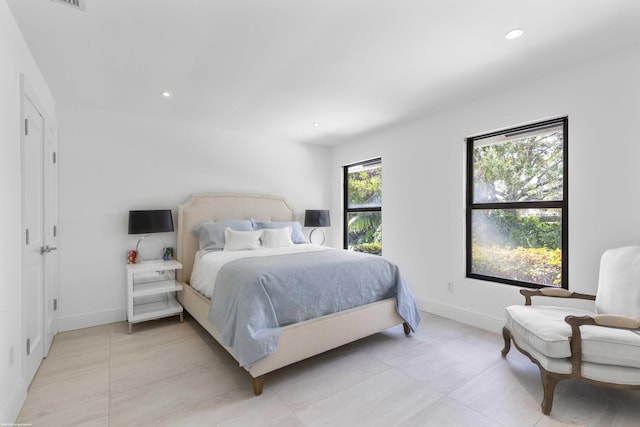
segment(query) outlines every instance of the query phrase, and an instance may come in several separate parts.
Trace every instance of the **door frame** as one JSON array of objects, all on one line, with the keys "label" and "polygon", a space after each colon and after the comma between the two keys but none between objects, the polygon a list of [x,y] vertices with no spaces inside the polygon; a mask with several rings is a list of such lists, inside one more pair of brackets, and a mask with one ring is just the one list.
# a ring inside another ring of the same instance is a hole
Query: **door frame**
[{"label": "door frame", "polygon": [[59,278],[58,237],[59,233],[58,190],[59,186],[58,163],[57,130],[54,123],[48,122],[45,118],[43,149],[44,158],[43,175],[45,180],[43,188],[45,194],[43,203],[44,215],[43,221],[45,229],[44,238],[45,245],[54,249],[45,256],[44,263],[44,291],[43,295],[44,301],[43,319],[44,325],[44,357],[47,357],[53,338],[58,333],[58,296]]},{"label": "door frame", "polygon": [[[57,313],[58,287],[58,259],[57,255],[43,261],[43,275],[47,271],[44,267],[45,262],[54,263],[54,274],[52,278],[43,277],[42,290],[43,299],[42,304],[39,308],[42,312],[43,358],[47,356],[53,337],[58,331]],[[57,130],[54,117],[42,101],[24,74],[20,74],[21,103],[20,120],[21,132],[21,167],[24,160],[25,128],[25,109],[26,102],[30,102],[36,109],[43,119],[42,132],[42,153],[44,157],[46,150],[46,138],[53,138],[52,143],[57,153]],[[24,378],[27,358],[25,348],[27,337],[25,319],[29,312],[26,308],[29,302],[25,300],[22,292],[21,311],[21,347],[22,376],[28,385],[34,378]],[[44,217],[44,215],[53,215],[53,220],[58,221],[57,202],[58,198],[57,189],[57,168],[46,167],[43,161],[42,167],[43,181],[47,179],[45,173],[56,173],[56,180],[55,193],[51,196],[55,198],[55,212],[45,212],[44,197],[43,198],[43,227],[53,222]],[[21,228],[25,229],[24,193],[23,180],[23,171],[21,170]],[[26,247],[23,239],[21,245],[22,262],[20,266],[21,272],[21,289],[24,289],[25,275],[23,271]],[[48,234],[43,230],[43,243],[52,241],[44,237]],[[48,305],[53,306],[55,300],[56,310],[52,312]],[[55,241],[60,233],[56,229]],[[45,190],[45,183],[43,182],[43,197]]]}]

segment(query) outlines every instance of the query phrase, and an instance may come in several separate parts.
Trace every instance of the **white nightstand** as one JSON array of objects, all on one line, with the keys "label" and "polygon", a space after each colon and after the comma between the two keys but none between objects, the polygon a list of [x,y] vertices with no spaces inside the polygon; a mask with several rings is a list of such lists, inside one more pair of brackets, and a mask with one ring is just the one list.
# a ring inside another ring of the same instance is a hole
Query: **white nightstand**
[{"label": "white nightstand", "polygon": [[129,324],[129,333],[132,333],[132,324],[175,315],[180,315],[180,321],[183,322],[183,308],[176,299],[175,292],[182,290],[182,285],[175,280],[175,270],[182,268],[182,264],[174,260],[134,264],[127,264],[127,317]]}]

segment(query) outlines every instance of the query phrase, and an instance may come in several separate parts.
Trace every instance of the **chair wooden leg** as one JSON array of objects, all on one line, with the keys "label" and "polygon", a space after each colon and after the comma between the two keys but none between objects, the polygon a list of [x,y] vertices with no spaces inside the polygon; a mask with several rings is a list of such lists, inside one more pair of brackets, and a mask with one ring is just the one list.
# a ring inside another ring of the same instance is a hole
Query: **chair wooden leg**
[{"label": "chair wooden leg", "polygon": [[255,378],[252,378],[252,383],[254,394],[257,396],[261,395],[263,391],[264,382],[265,378],[265,374]]},{"label": "chair wooden leg", "polygon": [[542,380],[544,393],[544,397],[542,402],[541,407],[543,414],[548,415],[550,414],[552,408],[555,388],[557,383],[563,378],[555,374],[549,372],[541,368],[540,368]]},{"label": "chair wooden leg", "polygon": [[407,337],[410,336],[411,332],[411,330],[409,326],[405,321],[402,325],[403,325],[403,328],[404,332]]},{"label": "chair wooden leg", "polygon": [[502,357],[506,357],[507,353],[510,351],[511,343],[511,335],[509,330],[505,327],[503,327],[502,332],[503,337],[504,341],[504,347],[501,352],[502,356]]}]

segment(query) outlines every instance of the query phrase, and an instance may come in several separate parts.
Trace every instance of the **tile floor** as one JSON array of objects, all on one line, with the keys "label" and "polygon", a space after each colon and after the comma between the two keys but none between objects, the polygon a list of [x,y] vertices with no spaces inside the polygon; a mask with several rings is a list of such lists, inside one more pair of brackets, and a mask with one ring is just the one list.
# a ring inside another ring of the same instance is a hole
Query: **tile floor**
[{"label": "tile floor", "polygon": [[39,426],[428,426],[532,426],[541,427],[571,425],[602,426],[640,426],[640,392],[598,388],[571,381],[560,382],[551,416],[543,416],[540,410],[542,391],[538,368],[513,348],[506,360],[501,358],[502,338],[498,335],[447,319],[424,313],[419,331],[406,339],[400,326],[267,375],[264,393],[259,397],[252,396],[250,376],[189,316],[182,325],[175,317],[136,325],[130,336],[125,322],[63,333],[56,336],[49,355],[43,362],[28,392],[27,400],[16,422]]}]

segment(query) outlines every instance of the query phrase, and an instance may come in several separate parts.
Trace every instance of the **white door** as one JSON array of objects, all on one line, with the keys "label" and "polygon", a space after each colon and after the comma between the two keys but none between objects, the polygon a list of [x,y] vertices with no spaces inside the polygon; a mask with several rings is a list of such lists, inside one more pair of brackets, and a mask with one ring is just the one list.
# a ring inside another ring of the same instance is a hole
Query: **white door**
[{"label": "white door", "polygon": [[23,311],[23,373],[25,381],[30,384],[44,356],[44,316],[43,312],[44,290],[44,258],[41,251],[45,244],[44,229],[43,185],[44,181],[43,176],[44,120],[28,97],[24,96],[24,136],[22,150],[22,197],[23,237],[22,285]]},{"label": "white door", "polygon": [[58,218],[58,201],[57,147],[56,130],[45,122],[46,130],[44,138],[44,182],[43,186],[44,194],[44,220],[44,282],[44,332],[45,336],[44,347],[44,357],[48,354],[53,338],[57,332],[57,321],[58,265],[58,232],[57,228]]}]

